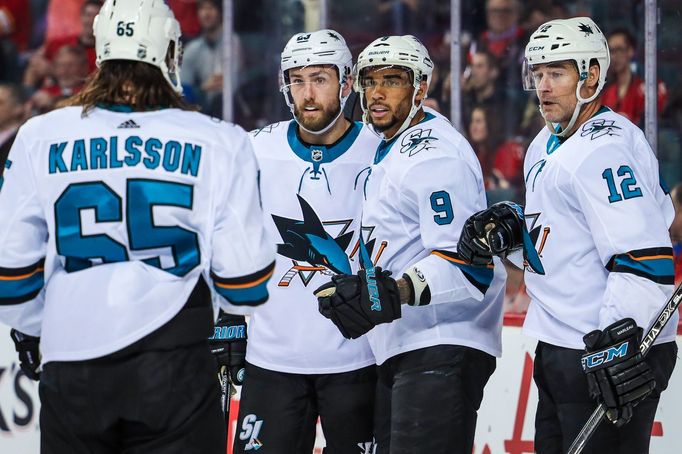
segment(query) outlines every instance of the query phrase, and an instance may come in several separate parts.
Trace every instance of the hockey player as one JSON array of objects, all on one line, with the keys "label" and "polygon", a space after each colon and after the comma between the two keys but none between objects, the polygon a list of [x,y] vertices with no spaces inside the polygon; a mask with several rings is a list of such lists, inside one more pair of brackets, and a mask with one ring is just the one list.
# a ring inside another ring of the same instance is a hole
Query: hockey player
[{"label": "hockey player", "polygon": [[268,286],[272,302],[257,309],[249,322],[245,375],[233,452],[250,452],[288,454],[311,453],[314,445],[318,414],[326,441],[325,451],[331,454],[371,452],[376,371],[374,359],[366,339],[346,340],[319,312],[312,290],[337,273],[349,273],[356,266],[363,187],[357,180],[358,174],[366,173],[371,162],[371,152],[380,140],[360,124],[349,121],[341,113],[352,88],[352,56],[342,36],[333,30],[321,30],[292,36],[281,54],[281,89],[294,120],[276,123],[252,132],[251,137],[260,168],[261,199],[268,231],[278,244],[277,273]]},{"label": "hockey player", "polygon": [[468,453],[472,451],[477,414],[485,385],[495,368],[495,357],[500,355],[504,270],[502,266],[491,266],[483,270],[471,267],[462,260],[456,250],[459,229],[469,215],[485,206],[485,196],[480,166],[471,147],[443,116],[422,107],[434,66],[425,47],[413,35],[384,37],[376,40],[360,53],[356,67],[355,87],[361,99],[365,120],[383,139],[377,148],[372,166],[359,183],[365,195],[362,222],[364,238],[359,247],[364,268],[355,275],[344,274],[332,277],[332,281],[316,290],[321,313],[332,320],[346,337],[355,338],[366,333],[378,364],[378,375],[375,436],[379,453]]},{"label": "hockey player", "polygon": [[[601,424],[584,452],[641,453],[648,452],[651,429],[660,394],[666,387],[676,360],[675,330],[678,315],[674,315],[645,360],[638,352],[643,328],[647,328],[673,290],[672,250],[668,230],[674,215],[671,201],[659,179],[658,163],[642,132],[624,117],[601,105],[600,98],[609,64],[609,50],[602,32],[589,17],[550,21],[533,33],[525,50],[524,86],[536,91],[547,126],[532,142],[525,157],[526,209],[504,201],[468,219],[461,237],[459,249],[470,261],[487,264],[492,253],[507,256],[525,269],[525,281],[531,302],[524,326],[525,333],[539,340],[536,351],[534,377],[540,394],[536,419],[535,448],[538,453],[565,453],[594,409],[594,398],[606,405],[611,424]],[[521,253],[512,251],[524,249],[525,264]]]},{"label": "hockey player", "polygon": [[41,403],[41,453],[225,453],[225,431],[213,358],[206,341],[212,327],[211,286],[221,307],[258,305],[268,298],[266,283],[273,271],[274,249],[263,228],[257,188],[257,166],[247,134],[241,129],[188,110],[179,95],[178,60],[180,26],[163,0],[107,0],[94,22],[98,70],[81,93],[70,101],[71,106],[31,119],[20,130],[9,155],[0,195],[0,320],[12,326],[23,368],[37,376],[41,353],[43,365],[39,388]]}]

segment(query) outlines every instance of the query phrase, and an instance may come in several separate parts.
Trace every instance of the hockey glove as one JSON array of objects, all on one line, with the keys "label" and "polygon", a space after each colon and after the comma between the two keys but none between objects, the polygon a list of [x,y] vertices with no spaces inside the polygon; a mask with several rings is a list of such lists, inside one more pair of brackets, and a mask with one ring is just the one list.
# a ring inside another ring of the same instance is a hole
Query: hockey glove
[{"label": "hockey glove", "polygon": [[458,244],[458,254],[465,260],[475,266],[482,266],[490,264],[494,255],[505,258],[511,253],[523,247],[523,231],[525,227],[522,207],[512,202],[498,202],[487,209],[474,214],[465,221]]},{"label": "hockey glove", "polygon": [[583,369],[587,375],[589,392],[591,397],[606,406],[608,419],[619,427],[627,423],[632,417],[634,407],[654,390],[656,384],[653,374],[639,350],[643,329],[637,326],[633,319],[626,318],[612,324],[603,330],[594,330],[583,337],[587,349],[581,360]]},{"label": "hockey glove", "polygon": [[39,350],[40,339],[41,338],[27,335],[12,328],[10,335],[15,344],[15,348],[18,353],[21,369],[28,378],[36,381],[40,379],[41,367],[41,356]]},{"label": "hockey glove", "polygon": [[219,317],[214,328],[214,334],[209,339],[209,345],[212,353],[216,359],[219,371],[222,366],[227,366],[232,384],[239,385],[243,384],[245,365],[245,358],[247,343],[247,325],[244,316],[231,315],[220,311]]},{"label": "hockey glove", "polygon": [[335,275],[330,282],[320,287],[314,292],[318,300],[320,313],[334,323],[345,338],[354,339],[363,335],[379,324],[391,322],[401,317],[400,296],[396,281],[390,277],[391,273],[377,267],[373,269],[376,275],[367,275],[365,270],[360,270],[357,275]]}]

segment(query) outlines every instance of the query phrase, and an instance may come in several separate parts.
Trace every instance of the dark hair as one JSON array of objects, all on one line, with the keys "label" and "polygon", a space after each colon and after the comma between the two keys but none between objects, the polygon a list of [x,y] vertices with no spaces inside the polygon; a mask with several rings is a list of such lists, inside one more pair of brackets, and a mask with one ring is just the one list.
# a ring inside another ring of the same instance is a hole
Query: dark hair
[{"label": "dark hair", "polygon": [[616,35],[621,35],[624,37],[627,44],[630,47],[634,50],[636,50],[637,44],[636,39],[632,32],[627,28],[623,27],[619,27],[614,29],[609,33],[608,38],[610,38]]},{"label": "dark hair", "polygon": [[19,84],[14,83],[0,82],[0,88],[6,89],[9,93],[9,97],[14,103],[19,104],[24,104],[29,100],[29,96],[27,91]]},{"label": "dark hair", "polygon": [[487,62],[489,68],[500,69],[500,65],[498,60],[496,56],[486,47],[480,47],[472,54],[485,55]]},{"label": "dark hair", "polygon": [[125,60],[109,60],[102,63],[99,69],[89,77],[83,90],[60,103],[58,107],[69,106],[83,106],[83,116],[98,105],[125,104],[131,106],[134,111],[146,111],[172,107],[187,110],[199,110],[194,106],[190,105],[170,86],[159,68],[144,62]]}]

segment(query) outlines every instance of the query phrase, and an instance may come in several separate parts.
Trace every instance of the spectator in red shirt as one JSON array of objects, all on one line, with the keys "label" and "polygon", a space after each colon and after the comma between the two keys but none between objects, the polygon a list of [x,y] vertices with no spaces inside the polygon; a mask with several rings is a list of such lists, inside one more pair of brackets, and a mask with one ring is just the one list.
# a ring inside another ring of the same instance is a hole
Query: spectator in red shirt
[{"label": "spectator in red shirt", "polygon": [[52,61],[58,50],[64,46],[69,45],[78,45],[85,51],[87,58],[89,72],[93,72],[96,68],[95,40],[93,30],[93,22],[102,5],[102,0],[85,0],[80,9],[80,31],[78,35],[74,35],[63,37],[45,42],[45,57]]},{"label": "spectator in red shirt", "polygon": [[[636,125],[642,126],[645,107],[645,85],[643,80],[633,72],[631,65],[636,51],[636,41],[633,35],[626,28],[620,28],[613,31],[608,38],[608,42],[611,58],[607,80],[607,85],[603,92],[602,103],[616,112],[625,116]],[[663,110],[667,95],[666,88],[662,81],[658,81],[658,110],[660,114]]]},{"label": "spectator in red shirt", "polygon": [[22,52],[27,49],[31,26],[31,21],[29,7],[29,2],[25,0],[0,0],[0,38],[8,37],[15,45],[18,51]]}]

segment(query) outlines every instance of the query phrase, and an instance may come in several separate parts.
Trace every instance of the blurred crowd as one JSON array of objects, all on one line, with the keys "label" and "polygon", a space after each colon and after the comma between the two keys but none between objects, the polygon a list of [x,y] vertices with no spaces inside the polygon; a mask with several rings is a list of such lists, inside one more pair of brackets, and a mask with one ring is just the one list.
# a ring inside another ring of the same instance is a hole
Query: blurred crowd
[{"label": "blurred crowd", "polygon": [[[521,90],[520,71],[527,36],[546,20],[593,14],[582,2],[562,2],[551,0],[462,0],[462,74],[450,75],[449,2],[434,0],[351,0],[329,3],[329,26],[341,32],[355,53],[378,35],[412,33],[424,41],[436,64],[427,104],[447,116],[450,112],[450,88],[453,77],[460,77],[462,128],[478,156],[483,171],[489,202],[523,199],[523,158],[528,142],[544,125],[534,93]],[[79,91],[88,75],[96,69],[92,24],[103,0],[0,0],[0,149],[8,147],[18,127],[31,116],[53,110],[59,101]],[[234,22],[236,34],[231,46],[235,121],[247,129],[263,126],[287,114],[277,91],[278,54],[287,38],[308,25],[312,0],[252,0],[248,2],[235,1]],[[223,64],[223,0],[166,0],[181,24],[184,45],[182,76],[185,97],[209,115],[222,116]],[[643,43],[643,27],[613,26],[599,20],[607,37],[612,59],[602,102],[642,127],[644,118]],[[682,156],[679,137],[682,129],[682,83],[669,93],[661,80],[657,86],[661,132],[659,158],[671,164],[673,183],[679,181]],[[510,275],[508,306],[512,310],[522,312],[527,304],[521,275]],[[349,113],[358,116],[357,107]],[[361,16],[356,8],[365,7]]]}]

